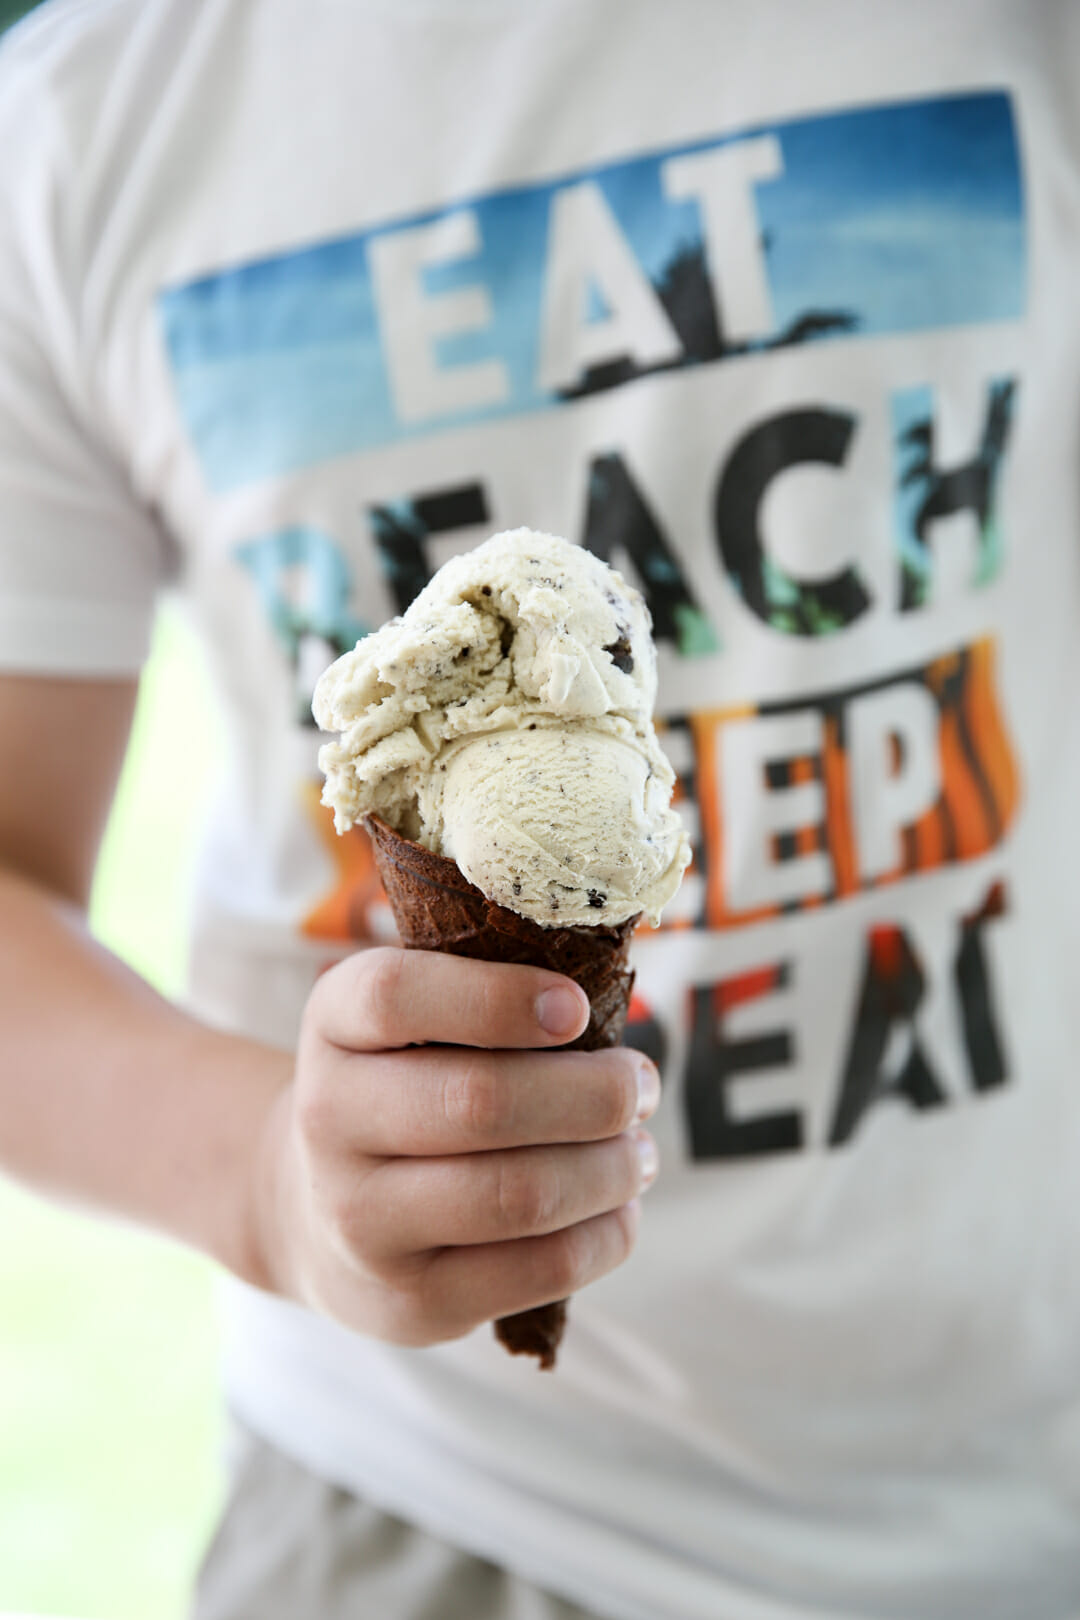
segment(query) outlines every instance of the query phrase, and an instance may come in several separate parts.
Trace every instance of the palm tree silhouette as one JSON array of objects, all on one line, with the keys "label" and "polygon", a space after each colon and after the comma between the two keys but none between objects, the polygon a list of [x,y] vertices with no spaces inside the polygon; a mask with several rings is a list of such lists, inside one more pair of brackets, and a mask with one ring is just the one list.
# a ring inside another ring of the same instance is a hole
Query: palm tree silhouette
[{"label": "palm tree silhouette", "polygon": [[811,341],[821,337],[857,329],[861,319],[857,313],[849,311],[808,310],[796,317],[785,329],[769,342],[768,347],[775,348]]},{"label": "palm tree silhouette", "polygon": [[719,314],[716,308],[704,252],[700,243],[688,242],[681,245],[665,266],[654,288],[683,346],[686,361],[707,361],[720,358],[727,350],[722,333]]},{"label": "palm tree silhouette", "polygon": [[951,468],[939,468],[934,461],[934,425],[929,416],[918,419],[905,430],[900,442],[912,455],[899,481],[902,489],[921,482],[926,490],[910,521],[922,555],[922,568],[905,559],[901,567],[901,608],[908,609],[922,605],[927,597],[931,556],[928,533],[931,523],[937,518],[969,509],[977,520],[981,547],[986,548],[991,540],[997,479],[1010,432],[1016,388],[1015,379],[1009,378],[992,384],[980,443],[971,459]]}]

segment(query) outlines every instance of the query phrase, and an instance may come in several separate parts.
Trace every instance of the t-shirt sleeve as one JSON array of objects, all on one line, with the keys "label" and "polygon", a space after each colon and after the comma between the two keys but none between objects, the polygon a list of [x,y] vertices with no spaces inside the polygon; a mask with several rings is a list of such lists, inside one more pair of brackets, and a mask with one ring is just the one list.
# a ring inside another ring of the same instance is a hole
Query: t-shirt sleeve
[{"label": "t-shirt sleeve", "polygon": [[40,50],[22,48],[16,38],[0,50],[0,671],[59,675],[118,676],[137,672],[145,658],[157,591],[165,576],[168,550],[155,518],[134,492],[121,453],[94,419],[92,383],[80,344],[79,317],[81,287],[79,177]]}]

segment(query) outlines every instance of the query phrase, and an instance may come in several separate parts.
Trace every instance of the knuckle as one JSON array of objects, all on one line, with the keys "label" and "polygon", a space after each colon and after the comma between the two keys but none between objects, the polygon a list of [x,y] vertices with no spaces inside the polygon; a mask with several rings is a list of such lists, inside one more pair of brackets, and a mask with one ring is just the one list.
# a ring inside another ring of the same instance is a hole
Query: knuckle
[{"label": "knuckle", "polygon": [[628,1258],[635,1246],[638,1227],[638,1213],[627,1203],[614,1212],[611,1218],[614,1223],[616,1236],[613,1246],[614,1251],[611,1263],[612,1267],[619,1265]]},{"label": "knuckle", "polygon": [[337,1191],[327,1195],[325,1203],[325,1215],[336,1247],[352,1260],[358,1260],[361,1254],[363,1227],[354,1192]]},{"label": "knuckle", "polygon": [[380,1042],[395,1042],[400,1039],[401,1007],[401,982],[406,960],[406,951],[392,947],[377,947],[361,953],[359,961],[367,1024],[373,1037]]},{"label": "knuckle", "polygon": [[417,1270],[383,1288],[380,1312],[380,1338],[404,1347],[422,1348],[461,1337],[476,1325],[471,1321],[462,1323],[446,1314],[433,1294],[429,1273],[425,1270]]},{"label": "knuckle", "polygon": [[636,1109],[636,1083],[632,1061],[613,1052],[604,1055],[600,1079],[597,1089],[597,1125],[603,1135],[612,1136],[622,1132],[633,1119]]},{"label": "knuckle", "polygon": [[550,1251],[547,1282],[552,1290],[552,1297],[563,1297],[576,1291],[591,1278],[594,1247],[592,1235],[587,1225],[580,1224],[560,1232]]},{"label": "knuckle", "polygon": [[310,1150],[318,1150],[335,1139],[337,1127],[337,1108],[334,1098],[327,1088],[316,1083],[310,1083],[298,1088],[294,1104],[296,1129],[302,1143]]},{"label": "knuckle", "polygon": [[512,1088],[505,1083],[498,1061],[490,1057],[479,1055],[469,1061],[453,1067],[447,1077],[444,1095],[444,1103],[448,1123],[454,1130],[463,1130],[467,1137],[482,1143],[496,1140],[505,1134],[512,1124],[513,1114]]},{"label": "knuckle", "polygon": [[339,962],[318,977],[310,990],[304,1007],[303,1026],[305,1030],[311,1030],[317,1035],[326,1020],[327,1005],[333,998],[336,987],[347,967],[346,962]]},{"label": "knuckle", "polygon": [[611,1179],[611,1190],[615,1198],[612,1208],[619,1208],[623,1203],[632,1199],[641,1192],[643,1184],[643,1160],[639,1142],[634,1132],[626,1131],[613,1144],[617,1149],[617,1155],[612,1166]]},{"label": "knuckle", "polygon": [[[387,1288],[395,1288],[400,1284],[404,1268],[400,1257],[383,1251],[376,1250],[364,1253],[362,1260],[363,1271],[366,1278]],[[355,1261],[361,1258],[354,1248],[351,1252]]]},{"label": "knuckle", "polygon": [[559,1233],[551,1249],[550,1264],[551,1269],[550,1284],[560,1297],[574,1292],[622,1263],[628,1256],[633,1245],[633,1233],[629,1219],[622,1219],[622,1210],[581,1223]]},{"label": "knuckle", "polygon": [[426,1269],[427,1254],[410,1243],[407,1231],[401,1224],[403,1213],[408,1217],[409,1193],[393,1161],[368,1161],[342,1195],[337,1209],[338,1231],[354,1262],[361,1267],[365,1276],[390,1289],[403,1289],[406,1295]]},{"label": "knuckle", "polygon": [[380,1337],[394,1344],[409,1347],[424,1347],[436,1342],[437,1337],[422,1298],[413,1285],[397,1285],[384,1287],[380,1307]]},{"label": "knuckle", "polygon": [[495,1207],[500,1225],[510,1234],[548,1230],[555,1220],[560,1200],[558,1177],[550,1168],[539,1165],[534,1159],[506,1158],[498,1165],[495,1177]]},{"label": "knuckle", "polygon": [[301,1038],[311,1043],[320,1043],[330,1038],[328,1033],[338,1023],[340,1006],[354,999],[357,976],[363,969],[366,951],[360,951],[343,959],[319,974],[310,991],[305,1004],[301,1028]]},{"label": "knuckle", "polygon": [[377,1202],[368,1184],[369,1177],[362,1177],[359,1181],[328,1195],[326,1215],[336,1248],[354,1265],[371,1275],[395,1277],[400,1269],[391,1256],[383,1256],[372,1240]]}]

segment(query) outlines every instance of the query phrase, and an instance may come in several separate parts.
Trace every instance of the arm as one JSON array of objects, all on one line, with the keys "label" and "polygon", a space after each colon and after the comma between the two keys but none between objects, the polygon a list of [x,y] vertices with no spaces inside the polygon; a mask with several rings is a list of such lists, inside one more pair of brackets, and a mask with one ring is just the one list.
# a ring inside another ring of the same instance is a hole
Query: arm
[{"label": "arm", "polygon": [[215,1033],[181,1014],[89,936],[85,913],[97,850],[120,768],[134,704],[135,682],[34,679],[0,676],[0,1166],[41,1190],[111,1210],[167,1232],[207,1252],[241,1275],[259,1281],[259,1265],[245,1211],[252,1133],[272,1099],[291,1079],[291,1059],[267,1047]]},{"label": "arm", "polygon": [[635,1196],[648,1179],[634,1122],[651,1112],[659,1094],[655,1070],[635,1054],[543,1051],[575,1036],[586,1021],[584,997],[569,981],[538,971],[393,950],[361,952],[324,976],[309,1001],[296,1060],[265,1045],[216,1033],[176,1010],[88,937],[84,911],[98,842],[115,785],[133,707],[133,683],[0,678],[0,1166],[43,1190],[126,1215],[202,1250],[248,1281],[325,1310],[362,1331],[412,1344],[457,1336],[481,1321],[572,1292],[626,1258],[636,1223]]}]

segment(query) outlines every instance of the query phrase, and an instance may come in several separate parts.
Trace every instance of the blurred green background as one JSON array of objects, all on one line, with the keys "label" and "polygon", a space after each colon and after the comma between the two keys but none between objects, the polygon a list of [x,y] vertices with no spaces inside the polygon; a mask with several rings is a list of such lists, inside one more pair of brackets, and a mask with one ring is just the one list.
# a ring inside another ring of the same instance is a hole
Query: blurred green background
[{"label": "blurred green background", "polygon": [[[139,1232],[52,1207],[0,1178],[0,1611],[77,1617],[81,1620],[178,1620],[220,1497],[217,1354],[212,1267],[191,1254]],[[143,678],[135,728],[96,883],[91,917],[97,934],[167,993],[182,984],[186,901],[197,828],[217,749],[205,679],[192,636],[175,613],[166,609],[159,620],[152,657]]]}]

